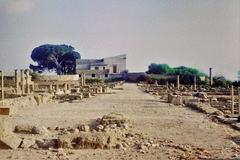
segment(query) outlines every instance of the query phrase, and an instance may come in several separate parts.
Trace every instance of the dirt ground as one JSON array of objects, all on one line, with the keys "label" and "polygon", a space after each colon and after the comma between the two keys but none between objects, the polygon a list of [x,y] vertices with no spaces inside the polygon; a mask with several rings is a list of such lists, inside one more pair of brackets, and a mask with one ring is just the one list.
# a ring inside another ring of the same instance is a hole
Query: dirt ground
[{"label": "dirt ground", "polygon": [[[141,133],[146,137],[161,141],[170,141],[174,144],[181,145],[189,145],[202,148],[208,152],[213,159],[240,159],[240,133],[224,125],[212,122],[208,116],[191,110],[181,106],[175,106],[160,102],[159,98],[150,95],[139,90],[136,84],[124,84],[124,90],[114,90],[115,94],[101,94],[89,99],[85,99],[79,102],[70,103],[50,104],[39,106],[19,109],[17,114],[10,118],[14,125],[21,124],[28,124],[41,125],[47,127],[66,127],[81,123],[90,123],[97,118],[109,113],[114,112],[120,113],[127,117],[132,123],[132,131],[136,133]],[[26,160],[31,159],[102,159],[181,159],[181,155],[185,152],[176,148],[164,145],[161,147],[148,149],[145,153],[140,153],[134,148],[125,150],[119,149],[93,149],[71,150],[64,150],[65,156],[59,158],[55,151],[29,149],[7,150],[0,150],[0,159],[22,159]]]}]

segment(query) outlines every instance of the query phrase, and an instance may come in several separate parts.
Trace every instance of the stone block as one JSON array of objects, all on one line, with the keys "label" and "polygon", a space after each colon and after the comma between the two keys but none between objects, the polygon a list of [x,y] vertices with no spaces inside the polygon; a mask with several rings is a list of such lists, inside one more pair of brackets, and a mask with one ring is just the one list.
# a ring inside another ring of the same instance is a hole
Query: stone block
[{"label": "stone block", "polygon": [[170,103],[176,105],[182,105],[183,103],[182,97],[179,95],[168,94],[168,103]]},{"label": "stone block", "polygon": [[22,139],[13,134],[11,125],[6,119],[2,118],[0,118],[0,149],[17,149],[22,141]]},{"label": "stone block", "polygon": [[83,95],[84,98],[90,98],[91,97],[91,93],[89,92],[84,92]]},{"label": "stone block", "polygon": [[16,113],[17,112],[16,107],[10,106],[12,107],[4,106],[0,106],[0,115],[12,115]]},{"label": "stone block", "polygon": [[10,115],[10,108],[8,107],[0,107],[0,115]]}]

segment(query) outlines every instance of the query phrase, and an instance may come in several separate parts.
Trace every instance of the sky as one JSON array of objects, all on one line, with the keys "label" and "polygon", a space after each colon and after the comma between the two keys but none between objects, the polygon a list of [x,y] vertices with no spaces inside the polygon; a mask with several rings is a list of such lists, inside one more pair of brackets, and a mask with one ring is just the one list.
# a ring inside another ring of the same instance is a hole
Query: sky
[{"label": "sky", "polygon": [[82,58],[100,58],[122,54],[127,54],[127,67],[130,72],[139,72],[146,71],[150,63],[166,63],[173,67],[180,66],[187,66],[197,68],[204,72],[208,73],[208,68],[212,66],[214,75],[223,75],[232,80],[237,79],[237,71],[240,70],[240,0],[0,0],[0,69],[8,71],[18,68],[28,68],[29,64],[33,63],[30,57],[32,49],[43,44],[66,44],[71,45],[80,53]]}]

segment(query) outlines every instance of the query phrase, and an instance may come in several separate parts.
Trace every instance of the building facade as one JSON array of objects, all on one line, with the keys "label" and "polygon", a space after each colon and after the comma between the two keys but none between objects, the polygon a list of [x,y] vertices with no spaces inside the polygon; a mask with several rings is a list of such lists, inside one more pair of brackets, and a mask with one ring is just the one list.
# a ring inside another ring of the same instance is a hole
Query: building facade
[{"label": "building facade", "polygon": [[110,57],[99,59],[80,59],[76,61],[76,70],[77,74],[79,74],[84,73],[86,78],[98,78],[102,79],[115,78],[119,78],[123,77],[127,70],[126,67],[126,54],[122,54],[124,55],[113,56],[115,57]]}]

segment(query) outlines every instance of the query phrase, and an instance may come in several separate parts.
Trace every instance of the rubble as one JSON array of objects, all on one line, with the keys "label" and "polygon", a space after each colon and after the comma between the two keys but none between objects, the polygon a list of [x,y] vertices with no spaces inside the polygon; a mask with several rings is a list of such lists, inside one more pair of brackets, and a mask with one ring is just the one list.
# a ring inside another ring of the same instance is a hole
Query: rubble
[{"label": "rubble", "polygon": [[[212,116],[221,116],[225,117],[230,116],[234,116],[235,121],[231,124],[232,128],[237,128],[238,124],[239,115],[239,111],[236,106],[240,106],[239,102],[234,94],[234,88],[228,89],[230,88],[212,88],[204,86],[194,86],[193,88],[186,85],[179,85],[179,79],[175,88],[172,84],[161,85],[151,84],[141,83],[137,84],[141,90],[152,95],[160,98],[162,102],[168,103],[172,105],[189,107],[190,108],[209,115]],[[224,122],[221,119],[220,122]]]},{"label": "rubble", "polygon": [[98,122],[102,125],[105,126],[111,124],[116,124],[117,126],[121,126],[120,125],[128,122],[128,121],[122,114],[116,113],[111,113],[107,115],[104,115],[100,121]]},{"label": "rubble", "polygon": [[14,132],[16,133],[31,134],[47,134],[49,133],[47,129],[47,128],[41,126],[37,126],[25,124],[26,125],[19,125],[15,126]]}]

